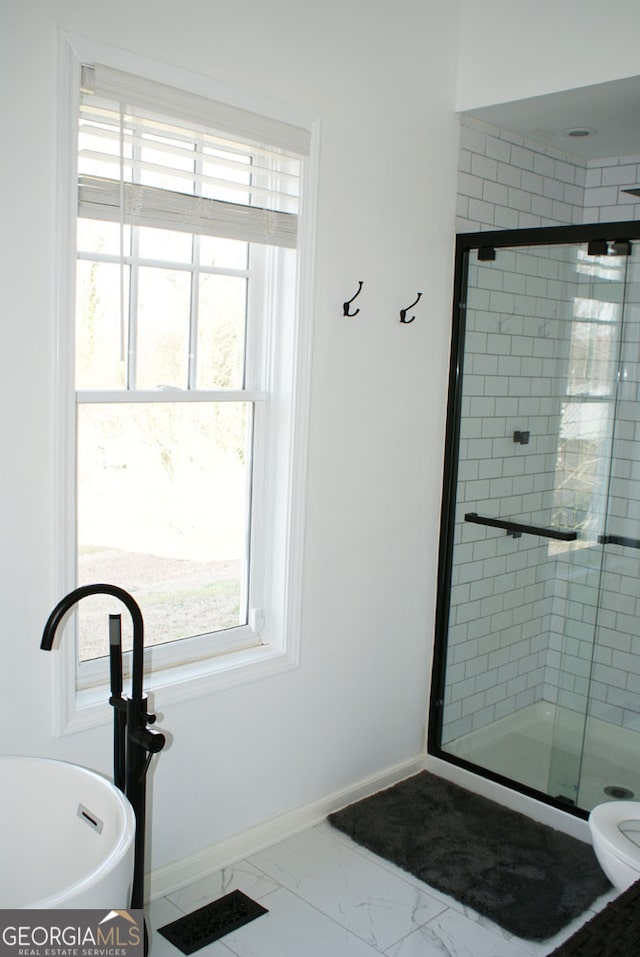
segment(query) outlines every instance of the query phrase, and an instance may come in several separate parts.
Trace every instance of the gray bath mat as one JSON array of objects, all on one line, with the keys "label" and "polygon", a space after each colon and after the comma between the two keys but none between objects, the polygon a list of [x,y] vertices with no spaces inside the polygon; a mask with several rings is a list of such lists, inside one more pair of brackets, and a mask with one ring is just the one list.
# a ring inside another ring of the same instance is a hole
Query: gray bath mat
[{"label": "gray bath mat", "polygon": [[329,816],[330,823],[360,844],[488,918],[520,938],[544,941],[586,910],[597,897],[611,889],[590,846],[425,771]]}]

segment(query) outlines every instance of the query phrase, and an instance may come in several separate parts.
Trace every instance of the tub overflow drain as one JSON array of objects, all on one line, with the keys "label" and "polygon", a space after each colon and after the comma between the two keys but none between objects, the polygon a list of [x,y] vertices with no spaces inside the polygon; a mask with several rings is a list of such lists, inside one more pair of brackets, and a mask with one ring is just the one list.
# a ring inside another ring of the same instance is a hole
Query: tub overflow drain
[{"label": "tub overflow drain", "polygon": [[604,788],[604,793],[613,798],[619,800],[628,800],[634,798],[634,792],[633,792],[627,788],[620,786],[608,786]]},{"label": "tub overflow drain", "polygon": [[78,816],[88,824],[99,834],[101,834],[103,827],[103,821],[95,814],[79,802],[77,812]]}]

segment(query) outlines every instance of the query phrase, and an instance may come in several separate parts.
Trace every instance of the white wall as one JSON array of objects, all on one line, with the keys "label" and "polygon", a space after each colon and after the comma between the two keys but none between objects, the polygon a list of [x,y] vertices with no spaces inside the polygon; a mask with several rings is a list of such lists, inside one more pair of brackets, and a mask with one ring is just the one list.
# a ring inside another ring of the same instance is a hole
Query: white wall
[{"label": "white wall", "polygon": [[[328,0],[302,3],[297,0],[108,0],[0,0],[3,117],[2,186],[3,231],[0,372],[2,438],[0,580],[0,751],[47,754],[110,772],[110,710],[105,701],[105,726],[56,739],[52,731],[53,671],[51,658],[37,649],[43,624],[55,600],[56,563],[53,436],[57,52],[59,28],[303,106],[320,114],[322,125],[302,661],[295,672],[170,707],[162,723],[175,740],[159,760],[152,781],[153,869],[410,759],[423,749],[432,636],[449,330],[457,129],[453,108],[457,38],[456,3],[433,0]],[[352,295],[360,278],[365,282],[357,321],[341,318],[341,302]],[[398,313],[419,291],[424,293],[413,324],[401,326]]]},{"label": "white wall", "polygon": [[609,4],[593,0],[461,0],[461,36],[457,107],[466,110],[637,75],[640,71],[638,40],[640,33],[640,6],[636,0],[619,0]]}]

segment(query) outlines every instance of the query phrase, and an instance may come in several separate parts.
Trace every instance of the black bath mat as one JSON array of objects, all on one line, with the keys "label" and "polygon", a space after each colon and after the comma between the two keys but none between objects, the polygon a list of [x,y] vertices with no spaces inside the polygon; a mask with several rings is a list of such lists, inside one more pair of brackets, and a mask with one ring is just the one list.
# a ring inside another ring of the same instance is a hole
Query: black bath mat
[{"label": "black bath mat", "polygon": [[611,888],[598,864],[591,846],[424,771],[412,777],[329,816],[330,822],[365,847],[487,917],[518,937],[540,941],[552,936]]},{"label": "black bath mat", "polygon": [[234,891],[160,928],[159,932],[185,955],[190,955],[269,911],[238,890]]},{"label": "black bath mat", "polygon": [[612,901],[552,952],[551,957],[618,957],[637,957],[640,952],[640,881],[638,881]]}]

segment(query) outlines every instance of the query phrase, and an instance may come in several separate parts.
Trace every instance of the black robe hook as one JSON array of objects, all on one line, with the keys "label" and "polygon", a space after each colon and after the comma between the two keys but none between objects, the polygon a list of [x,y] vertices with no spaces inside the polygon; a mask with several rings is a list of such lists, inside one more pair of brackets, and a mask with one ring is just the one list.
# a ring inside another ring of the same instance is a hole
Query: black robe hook
[{"label": "black robe hook", "polygon": [[409,319],[406,318],[406,315],[409,309],[413,308],[419,301],[422,295],[423,294],[419,292],[415,301],[408,306],[404,309],[400,310],[400,322],[403,323],[408,324],[414,321],[415,317],[414,315]]},{"label": "black robe hook", "polygon": [[350,313],[349,308],[350,305],[360,293],[363,285],[363,281],[359,281],[359,287],[355,295],[349,300],[343,303],[343,315],[346,317],[352,317],[356,316],[360,312],[358,307],[354,312]]}]

